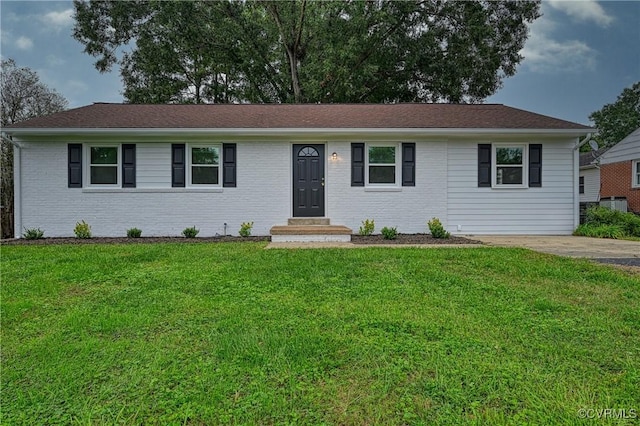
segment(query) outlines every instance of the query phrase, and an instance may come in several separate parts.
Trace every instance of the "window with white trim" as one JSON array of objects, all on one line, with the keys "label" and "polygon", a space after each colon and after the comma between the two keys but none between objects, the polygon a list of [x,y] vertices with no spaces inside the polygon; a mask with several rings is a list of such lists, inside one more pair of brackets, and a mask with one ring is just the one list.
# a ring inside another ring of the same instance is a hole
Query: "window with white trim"
[{"label": "window with white trim", "polygon": [[120,145],[102,145],[100,146],[89,146],[88,153],[88,181],[90,186],[119,186],[120,182]]},{"label": "window with white trim", "polygon": [[633,161],[632,166],[632,187],[636,188],[640,188],[640,159],[638,159]]},{"label": "window with white trim", "polygon": [[528,185],[527,148],[527,144],[492,144],[492,180],[494,187],[512,188],[525,187]]},{"label": "window with white trim", "polygon": [[220,176],[221,171],[220,162],[220,157],[221,149],[220,145],[191,145],[189,148],[189,184],[193,186],[220,186],[221,179]]},{"label": "window with white trim", "polygon": [[366,172],[367,174],[366,181],[368,185],[398,185],[398,178],[400,150],[397,144],[382,144],[367,144],[366,165]]}]

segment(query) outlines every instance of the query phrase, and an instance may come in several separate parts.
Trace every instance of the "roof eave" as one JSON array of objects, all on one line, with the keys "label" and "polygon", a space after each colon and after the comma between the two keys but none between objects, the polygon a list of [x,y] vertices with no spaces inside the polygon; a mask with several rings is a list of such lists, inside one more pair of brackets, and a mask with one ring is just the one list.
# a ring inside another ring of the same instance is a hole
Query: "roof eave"
[{"label": "roof eave", "polygon": [[222,136],[238,138],[274,137],[283,136],[290,137],[353,136],[365,134],[374,134],[378,136],[407,136],[411,137],[426,136],[460,136],[483,135],[532,135],[577,137],[586,135],[594,132],[592,128],[578,129],[544,129],[534,128],[530,129],[516,128],[11,128],[2,130],[6,134],[18,137],[43,136],[114,136],[126,135],[145,136]]}]

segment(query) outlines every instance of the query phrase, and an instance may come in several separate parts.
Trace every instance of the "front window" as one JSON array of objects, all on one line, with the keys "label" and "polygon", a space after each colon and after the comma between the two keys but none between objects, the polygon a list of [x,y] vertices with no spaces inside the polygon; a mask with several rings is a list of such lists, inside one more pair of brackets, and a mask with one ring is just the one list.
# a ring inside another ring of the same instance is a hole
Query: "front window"
[{"label": "front window", "polygon": [[220,148],[217,146],[193,146],[191,149],[191,185],[219,185],[220,165]]},{"label": "front window", "polygon": [[585,190],[585,178],[584,176],[580,176],[579,179],[579,194],[584,194]]},{"label": "front window", "polygon": [[526,145],[495,145],[493,153],[493,160],[494,167],[493,169],[495,186],[500,187],[521,187],[526,186]]},{"label": "front window", "polygon": [[92,146],[90,149],[90,185],[118,185],[119,155],[117,146]]},{"label": "front window", "polygon": [[398,151],[397,146],[383,145],[374,145],[368,147],[367,157],[368,183],[373,185],[378,184],[396,184],[396,173],[397,169],[396,164]]},{"label": "front window", "polygon": [[640,188],[640,159],[636,160],[634,160],[633,165],[633,173],[632,177],[633,179],[632,183],[633,183],[632,187],[636,188]]}]

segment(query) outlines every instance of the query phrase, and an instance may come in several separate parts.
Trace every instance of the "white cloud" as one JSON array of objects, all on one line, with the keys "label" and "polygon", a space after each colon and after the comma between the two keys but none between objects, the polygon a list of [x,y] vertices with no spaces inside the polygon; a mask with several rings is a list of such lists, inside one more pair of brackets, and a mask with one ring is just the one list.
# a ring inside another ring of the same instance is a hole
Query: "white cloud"
[{"label": "white cloud", "polygon": [[[577,39],[561,40],[557,39],[557,32],[567,27],[565,22],[551,18],[554,14],[549,10],[550,2],[544,2],[542,6],[543,16],[530,25],[530,33],[524,48],[520,52],[524,57],[523,66],[534,72],[545,73],[577,72],[583,70],[594,70],[596,65],[596,58],[597,52],[585,42]],[[568,3],[585,4],[594,2],[577,2],[561,1],[556,3]]]},{"label": "white cloud", "polygon": [[597,1],[593,0],[570,1],[564,0],[549,0],[548,3],[552,8],[563,12],[578,22],[593,22],[599,26],[605,28],[609,26],[615,19],[607,13]]},{"label": "white cloud", "polygon": [[24,36],[20,36],[16,41],[15,44],[18,49],[23,50],[30,50],[33,46],[33,41],[29,38]]},{"label": "white cloud", "polygon": [[51,67],[57,67],[65,64],[66,60],[58,56],[50,54],[51,55],[47,55],[46,60],[47,65]]},{"label": "white cloud", "polygon": [[5,30],[5,29],[0,28],[0,43],[3,45],[8,44],[8,41],[10,37],[10,32]]},{"label": "white cloud", "polygon": [[67,91],[74,95],[79,94],[85,93],[89,90],[89,86],[84,82],[79,80],[67,80],[64,85],[65,91]]},{"label": "white cloud", "polygon": [[542,34],[534,34],[529,39],[524,49],[520,52],[525,58],[523,64],[528,67],[533,71],[546,73],[553,72],[565,72],[570,71],[574,72],[584,69],[594,70],[595,66],[595,58],[596,52],[585,43],[578,40],[557,41],[547,37]]},{"label": "white cloud", "polygon": [[74,21],[72,9],[68,9],[58,12],[54,11],[47,13],[39,18],[41,22],[50,27],[56,30],[60,30],[66,28],[71,27]]}]

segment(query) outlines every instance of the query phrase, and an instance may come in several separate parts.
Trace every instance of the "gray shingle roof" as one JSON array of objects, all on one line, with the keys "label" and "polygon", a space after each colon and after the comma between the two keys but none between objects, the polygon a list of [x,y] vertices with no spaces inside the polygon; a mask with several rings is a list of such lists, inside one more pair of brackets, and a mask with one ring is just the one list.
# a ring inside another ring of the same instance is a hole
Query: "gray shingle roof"
[{"label": "gray shingle roof", "polygon": [[605,147],[597,150],[583,153],[580,154],[579,161],[579,166],[582,167],[588,166],[597,161],[604,153],[610,149],[610,147]]}]

